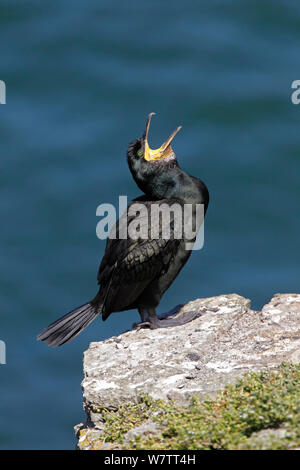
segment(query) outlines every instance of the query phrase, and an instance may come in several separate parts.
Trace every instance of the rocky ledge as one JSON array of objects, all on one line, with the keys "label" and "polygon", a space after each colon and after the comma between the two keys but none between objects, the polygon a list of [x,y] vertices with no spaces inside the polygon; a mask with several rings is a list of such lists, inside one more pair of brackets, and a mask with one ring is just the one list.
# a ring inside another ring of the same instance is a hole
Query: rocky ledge
[{"label": "rocky ledge", "polygon": [[[141,441],[141,437],[158,435],[161,431],[161,425],[147,412],[143,419],[133,419],[129,426],[121,432],[115,437],[108,438],[107,427],[124,407],[134,407],[143,401],[151,400],[181,409],[189,407],[194,397],[216,400],[220,391],[229,384],[234,384],[247,373],[266,371],[275,371],[282,362],[296,364],[300,362],[300,294],[277,294],[259,311],[251,310],[250,300],[235,294],[194,300],[176,309],[178,316],[190,311],[198,313],[198,317],[186,325],[155,330],[144,329],[127,331],[119,336],[110,338],[102,342],[92,343],[84,354],[84,379],[82,383],[85,410],[87,415],[86,423],[75,426],[79,449],[136,448],[132,440]],[[252,429],[268,434],[268,425]],[[275,427],[277,434],[284,433],[279,422]],[[161,411],[152,412],[158,416]]]}]

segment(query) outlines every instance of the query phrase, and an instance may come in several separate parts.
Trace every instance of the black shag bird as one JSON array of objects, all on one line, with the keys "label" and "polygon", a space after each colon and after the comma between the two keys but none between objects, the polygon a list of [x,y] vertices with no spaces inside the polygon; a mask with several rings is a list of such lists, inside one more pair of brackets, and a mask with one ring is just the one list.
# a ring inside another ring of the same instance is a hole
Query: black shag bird
[{"label": "black shag bird", "polygon": [[[151,225],[152,207],[170,207],[174,204],[183,209],[186,203],[192,208],[189,219],[192,223],[192,229],[197,232],[201,223],[197,222],[195,209],[197,205],[202,205],[205,214],[209,200],[209,194],[205,185],[201,180],[186,173],[179,167],[176,156],[171,146],[171,142],[181,127],[176,129],[162,146],[155,150],[149,148],[148,135],[151,118],[154,112],[148,116],[146,127],[142,137],[132,142],[128,147],[127,158],[129,167],[135,181],[144,194],[131,202],[120,219],[116,222],[114,236],[107,239],[106,249],[98,273],[99,292],[91,301],[75,309],[48,326],[37,338],[54,347],[71,341],[100,314],[105,321],[111,313],[137,308],[142,321],[137,326],[155,328],[181,325],[191,320],[196,316],[187,314],[179,318],[157,318],[156,309],[164,293],[172,283],[190,256],[191,250],[186,247],[187,238],[184,230],[176,236],[178,226],[175,213],[171,211],[169,218],[164,215],[158,219],[157,232],[154,237]],[[119,237],[121,231],[131,225],[138,226],[141,234],[146,226],[146,236]],[[183,216],[180,216],[179,229],[183,224]],[[193,243],[196,236],[188,240]],[[142,206],[143,211],[134,209]]]}]

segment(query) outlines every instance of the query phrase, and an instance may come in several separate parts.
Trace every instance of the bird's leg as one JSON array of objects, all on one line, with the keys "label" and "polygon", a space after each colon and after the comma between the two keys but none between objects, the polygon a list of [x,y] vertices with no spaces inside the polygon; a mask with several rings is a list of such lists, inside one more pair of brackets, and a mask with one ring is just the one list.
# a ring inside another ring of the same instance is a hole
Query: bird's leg
[{"label": "bird's leg", "polygon": [[140,315],[141,321],[140,323],[134,323],[132,326],[133,328],[138,330],[142,328],[150,328],[151,326],[150,324],[148,310],[144,308],[138,308],[138,311]]}]

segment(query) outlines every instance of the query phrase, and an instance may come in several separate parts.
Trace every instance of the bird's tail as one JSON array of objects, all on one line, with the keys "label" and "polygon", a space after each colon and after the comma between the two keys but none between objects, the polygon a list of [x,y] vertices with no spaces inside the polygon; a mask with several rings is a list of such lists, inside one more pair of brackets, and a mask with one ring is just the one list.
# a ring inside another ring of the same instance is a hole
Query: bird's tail
[{"label": "bird's tail", "polygon": [[50,346],[56,347],[71,341],[83,330],[101,313],[101,309],[99,303],[93,303],[89,302],[73,310],[60,318],[51,324],[43,331],[38,335],[37,339],[45,342]]}]

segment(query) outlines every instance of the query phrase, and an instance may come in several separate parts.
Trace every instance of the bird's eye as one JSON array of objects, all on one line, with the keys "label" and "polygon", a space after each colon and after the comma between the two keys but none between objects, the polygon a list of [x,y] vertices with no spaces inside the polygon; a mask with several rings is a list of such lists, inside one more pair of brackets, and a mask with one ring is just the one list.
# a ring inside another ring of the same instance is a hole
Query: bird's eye
[{"label": "bird's eye", "polygon": [[137,154],[140,158],[143,154],[143,153],[140,149],[137,153]]}]

